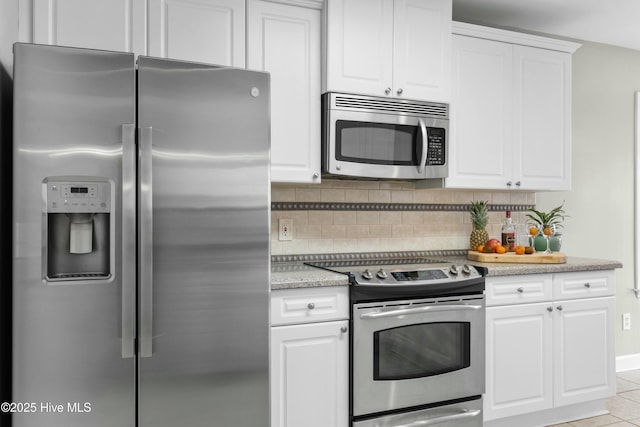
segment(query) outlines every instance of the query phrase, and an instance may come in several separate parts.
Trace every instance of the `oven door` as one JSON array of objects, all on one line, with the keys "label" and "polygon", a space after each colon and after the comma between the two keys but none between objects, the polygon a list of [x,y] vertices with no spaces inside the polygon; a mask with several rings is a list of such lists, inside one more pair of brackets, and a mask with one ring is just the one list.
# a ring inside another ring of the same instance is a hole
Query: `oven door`
[{"label": "oven door", "polygon": [[323,155],[324,171],[330,174],[369,178],[410,179],[445,178],[448,172],[447,157],[447,134],[448,120],[433,118],[357,111],[329,110],[326,124]]},{"label": "oven door", "polygon": [[479,395],[484,392],[485,330],[485,304],[483,295],[475,296],[438,298],[404,301],[353,304],[352,358],[353,416],[357,416],[412,407]]}]

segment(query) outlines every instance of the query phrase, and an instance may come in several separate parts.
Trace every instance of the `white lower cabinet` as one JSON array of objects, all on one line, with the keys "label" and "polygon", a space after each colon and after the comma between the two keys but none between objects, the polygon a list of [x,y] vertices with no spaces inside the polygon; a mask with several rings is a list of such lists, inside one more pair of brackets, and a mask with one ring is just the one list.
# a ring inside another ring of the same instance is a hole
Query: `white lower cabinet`
[{"label": "white lower cabinet", "polygon": [[615,368],[614,329],[615,297],[607,297],[579,300],[559,301],[555,303],[554,336],[553,346],[554,350],[554,405],[559,406],[582,402],[588,400],[609,397],[615,395]]},{"label": "white lower cabinet", "polygon": [[488,307],[486,312],[487,342],[486,392],[484,402],[484,419],[488,420],[551,408],[552,404],[552,356],[551,352],[552,340],[552,319],[547,310],[549,303],[537,303],[498,307]]},{"label": "white lower cabinet", "polygon": [[[348,358],[349,346],[348,291],[346,287],[331,288],[312,288],[272,291],[271,366],[271,427],[348,427]],[[289,312],[290,316],[281,315]]]},{"label": "white lower cabinet", "polygon": [[[486,344],[487,348],[486,391],[484,398],[484,419],[487,426],[517,425],[521,427],[549,424],[573,417],[590,416],[597,406],[590,403],[615,395],[615,363],[614,330],[615,290],[614,271],[605,271],[495,277],[487,277]],[[566,289],[573,290],[571,299],[566,297]],[[505,297],[512,288],[512,298]]]}]

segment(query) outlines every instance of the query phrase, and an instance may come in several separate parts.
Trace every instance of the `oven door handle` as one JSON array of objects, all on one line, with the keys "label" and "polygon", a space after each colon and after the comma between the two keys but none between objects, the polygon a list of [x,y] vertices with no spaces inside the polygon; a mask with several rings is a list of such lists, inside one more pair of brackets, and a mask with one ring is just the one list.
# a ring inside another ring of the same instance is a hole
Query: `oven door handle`
[{"label": "oven door handle", "polygon": [[409,308],[386,311],[367,312],[360,315],[360,319],[370,319],[390,317],[405,315],[418,314],[427,312],[448,311],[473,310],[479,310],[484,307],[481,305],[439,305],[437,306],[430,306]]},{"label": "oven door handle", "polygon": [[431,419],[412,422],[408,424],[395,425],[391,427],[419,427],[438,424],[453,421],[470,418],[480,415],[481,410],[464,410],[459,413],[453,414]]}]

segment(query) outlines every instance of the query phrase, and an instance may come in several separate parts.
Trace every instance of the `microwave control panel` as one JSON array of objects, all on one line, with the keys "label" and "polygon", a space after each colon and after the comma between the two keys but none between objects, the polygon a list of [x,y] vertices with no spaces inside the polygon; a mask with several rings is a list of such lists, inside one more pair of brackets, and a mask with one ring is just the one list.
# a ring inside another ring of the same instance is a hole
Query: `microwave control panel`
[{"label": "microwave control panel", "polygon": [[445,145],[446,137],[444,128],[428,128],[427,133],[428,137],[427,146],[427,156],[426,165],[433,166],[445,165],[446,161],[446,152]]}]

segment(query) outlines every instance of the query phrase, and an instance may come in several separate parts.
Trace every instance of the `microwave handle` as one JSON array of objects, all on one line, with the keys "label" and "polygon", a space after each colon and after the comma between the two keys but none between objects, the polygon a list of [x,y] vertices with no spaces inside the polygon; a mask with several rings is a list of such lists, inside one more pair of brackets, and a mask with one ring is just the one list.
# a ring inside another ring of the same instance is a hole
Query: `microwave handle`
[{"label": "microwave handle", "polygon": [[428,136],[427,129],[425,121],[421,118],[418,118],[418,124],[419,124],[422,137],[422,148],[421,157],[420,161],[418,165],[418,173],[423,173],[425,170],[425,165],[427,157],[428,140]]}]

